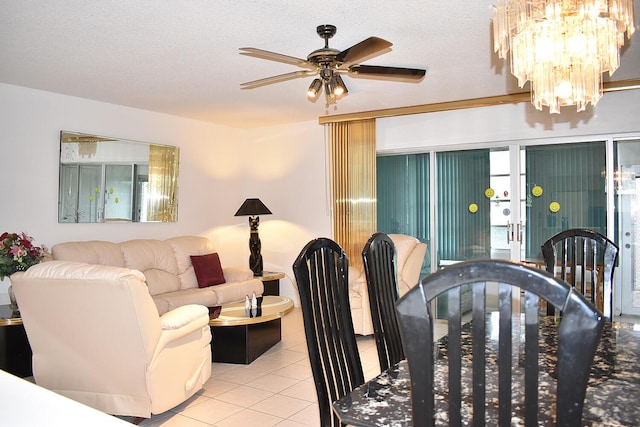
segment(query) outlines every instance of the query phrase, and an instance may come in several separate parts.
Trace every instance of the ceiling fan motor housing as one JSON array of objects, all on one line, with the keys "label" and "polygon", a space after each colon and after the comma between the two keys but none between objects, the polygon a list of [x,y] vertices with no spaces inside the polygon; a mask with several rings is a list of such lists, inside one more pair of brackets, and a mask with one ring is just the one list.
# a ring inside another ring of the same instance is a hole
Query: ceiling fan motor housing
[{"label": "ceiling fan motor housing", "polygon": [[336,68],[343,64],[341,62],[336,60],[336,56],[341,52],[336,49],[325,47],[314,51],[308,55],[307,60],[312,63],[320,66],[325,65],[332,65]]}]

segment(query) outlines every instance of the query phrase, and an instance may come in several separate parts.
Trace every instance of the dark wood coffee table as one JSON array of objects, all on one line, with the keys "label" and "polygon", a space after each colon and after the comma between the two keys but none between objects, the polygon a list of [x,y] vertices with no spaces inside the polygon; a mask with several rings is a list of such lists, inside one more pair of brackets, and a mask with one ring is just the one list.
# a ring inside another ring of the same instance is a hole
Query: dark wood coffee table
[{"label": "dark wood coffee table", "polygon": [[264,296],[261,305],[262,314],[255,317],[247,316],[244,302],[223,305],[218,317],[211,319],[209,323],[213,337],[212,344],[213,361],[226,363],[249,364],[266,351],[281,340],[281,318],[293,309],[293,302],[290,298],[281,296]]}]

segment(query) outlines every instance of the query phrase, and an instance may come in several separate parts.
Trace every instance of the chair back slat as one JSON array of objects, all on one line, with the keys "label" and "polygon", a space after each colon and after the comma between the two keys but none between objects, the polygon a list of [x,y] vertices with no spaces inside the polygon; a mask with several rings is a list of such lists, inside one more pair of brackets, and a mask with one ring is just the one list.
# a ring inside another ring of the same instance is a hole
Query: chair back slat
[{"label": "chair back slat", "polygon": [[[576,228],[562,231],[548,239],[542,246],[542,251],[547,271],[554,275],[558,266],[560,267],[559,277],[588,298],[604,314],[607,319],[611,320],[613,311],[612,301],[613,285],[613,277],[618,255],[618,246],[605,236],[592,230]],[[548,315],[555,315],[555,310],[552,306],[548,306]]]},{"label": "chair back slat", "polygon": [[[472,399],[471,420],[473,425],[487,425],[487,408],[491,408],[492,416],[498,419],[497,424],[506,427],[512,425],[512,416],[524,417],[526,426],[538,426],[539,344],[539,304],[542,299],[564,313],[558,326],[557,367],[556,426],[581,426],[582,411],[589,373],[604,321],[602,314],[582,295],[574,290],[565,282],[544,271],[509,261],[485,260],[463,262],[449,266],[425,278],[397,302],[398,320],[408,363],[411,382],[413,425],[430,426],[435,424],[434,388],[447,384],[447,390],[436,389],[449,400],[447,409],[449,425],[456,426],[466,422],[462,415],[467,400]],[[447,366],[438,370],[439,375],[446,375],[447,382],[434,384],[434,366],[433,319],[431,313],[431,305],[435,298],[444,294],[448,295],[448,309]],[[487,360],[487,284],[498,284],[498,330],[497,361]],[[461,289],[471,284],[472,300],[471,327],[472,355],[461,355],[461,345],[464,335],[461,326],[464,318],[461,314]],[[524,411],[515,409],[522,404],[513,401],[514,377],[517,373],[518,380],[524,375]],[[498,386],[497,410],[491,407],[497,403],[488,398],[488,386],[497,382]],[[487,363],[497,363],[498,378],[486,378]],[[472,367],[472,384],[468,388],[464,386],[469,379],[462,375],[469,359]],[[524,321],[524,363],[520,364],[520,328]],[[523,315],[513,309],[521,306],[522,295],[524,299]]]},{"label": "chair back slat", "polygon": [[352,321],[348,293],[348,258],[340,246],[330,239],[321,238],[310,241],[303,249],[293,264],[293,269],[298,288],[311,367],[317,394],[322,427],[328,427],[341,425],[336,415],[332,414],[331,403],[344,395],[365,382]]},{"label": "chair back slat", "polygon": [[525,320],[525,357],[524,361],[525,379],[525,419],[527,427],[533,427],[538,426],[538,384],[539,380],[538,376],[539,336],[539,297],[535,294],[525,290],[525,306],[524,310]]},{"label": "chair back slat", "polygon": [[[486,294],[484,284],[480,283],[473,283],[471,291],[473,296],[472,303],[472,352],[482,357],[472,357],[473,375],[472,391],[474,398],[473,404],[474,414],[474,426],[484,426],[486,393],[486,356],[486,343],[485,339],[486,333],[485,317],[486,311]],[[460,311],[460,303],[449,309]]]},{"label": "chair back slat", "polygon": [[404,353],[398,325],[395,304],[398,299],[397,270],[397,255],[395,245],[389,236],[383,233],[374,233],[363,248],[362,256],[368,290],[371,315],[380,367],[382,371],[386,370],[394,364],[404,359]]},{"label": "chair back slat", "polygon": [[450,363],[449,368],[448,389],[449,387],[449,412],[453,414],[450,418],[450,425],[454,426],[461,425],[461,420],[460,416],[462,392],[461,387],[462,340],[461,329],[461,312],[452,308],[460,306],[461,296],[460,288],[456,288],[448,291],[448,300],[447,304],[450,322],[448,322],[448,346],[447,350]]},{"label": "chair back slat", "polygon": [[[498,290],[500,319],[499,320],[498,364],[499,369],[498,373],[499,395],[499,425],[509,425],[511,417],[511,403],[512,399],[511,388],[512,366],[512,307],[512,286],[499,283]],[[483,319],[478,319],[479,322],[483,323]]]}]

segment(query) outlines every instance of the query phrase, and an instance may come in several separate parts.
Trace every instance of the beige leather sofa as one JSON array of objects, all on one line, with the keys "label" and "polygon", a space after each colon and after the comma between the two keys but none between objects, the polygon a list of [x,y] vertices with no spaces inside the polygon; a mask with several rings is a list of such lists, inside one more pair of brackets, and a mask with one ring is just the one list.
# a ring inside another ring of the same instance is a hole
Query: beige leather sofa
[{"label": "beige leather sofa", "polygon": [[183,402],[199,390],[211,375],[211,337],[208,309],[201,305],[185,305],[159,316],[146,284],[144,275],[138,271],[117,267],[62,261],[51,261],[42,263],[11,276],[12,287],[19,302],[22,319],[33,354],[33,370],[35,382],[45,388],[109,414],[145,417],[164,412]]},{"label": "beige leather sofa", "polygon": [[[426,244],[421,242],[415,237],[402,234],[389,234],[396,248],[396,255],[399,295],[402,296],[419,282],[422,266],[427,248]],[[373,333],[373,328],[368,296],[368,292],[365,274],[363,270],[350,266],[349,271],[350,303],[353,323],[356,334],[369,335]]]},{"label": "beige leather sofa", "polygon": [[52,259],[127,268],[137,270],[145,275],[147,287],[160,315],[178,307],[188,304],[199,304],[211,307],[243,300],[254,293],[258,296],[262,295],[264,287],[262,281],[254,277],[251,269],[242,267],[222,267],[226,283],[204,288],[199,288],[190,255],[206,255],[217,251],[209,239],[197,236],[181,236],[165,240],[139,239],[116,243],[105,241],[83,241],[62,243],[52,246]]}]

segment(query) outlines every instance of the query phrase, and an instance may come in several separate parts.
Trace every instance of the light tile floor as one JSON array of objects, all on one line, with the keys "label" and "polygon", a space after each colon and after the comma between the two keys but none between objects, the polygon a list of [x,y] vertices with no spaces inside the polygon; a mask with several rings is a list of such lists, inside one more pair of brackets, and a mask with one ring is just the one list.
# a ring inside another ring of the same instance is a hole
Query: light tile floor
[{"label": "light tile floor", "polygon": [[[200,392],[176,408],[141,422],[139,426],[152,427],[158,426],[169,427],[243,427],[254,426],[263,427],[276,426],[281,427],[320,426],[316,393],[312,377],[303,327],[302,314],[300,309],[295,309],[282,319],[282,340],[263,355],[248,365],[213,363],[211,378]],[[373,336],[365,337],[358,336],[357,341],[366,380],[379,374],[379,365]]]}]

